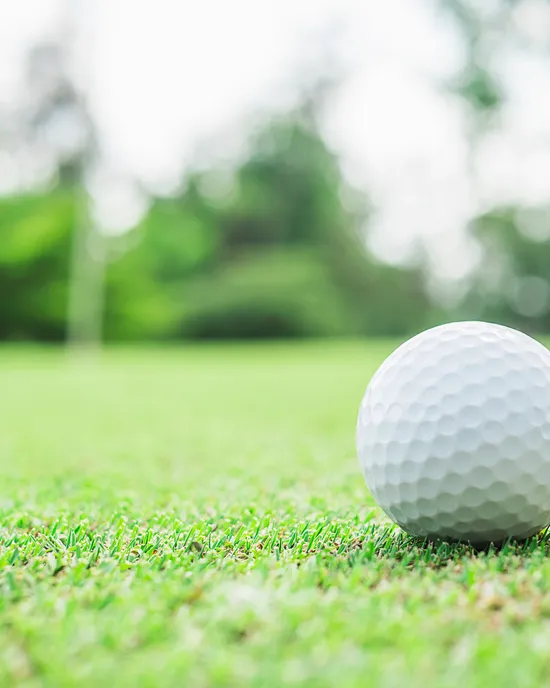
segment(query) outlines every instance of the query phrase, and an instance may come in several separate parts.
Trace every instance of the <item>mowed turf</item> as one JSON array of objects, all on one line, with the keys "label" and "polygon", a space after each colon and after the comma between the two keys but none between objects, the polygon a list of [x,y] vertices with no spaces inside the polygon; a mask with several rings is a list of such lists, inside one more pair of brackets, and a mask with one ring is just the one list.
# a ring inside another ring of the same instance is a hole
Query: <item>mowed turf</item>
[{"label": "mowed turf", "polygon": [[356,462],[354,439],[357,408],[369,377],[395,344],[212,346],[196,349],[106,352],[96,364],[81,364],[56,351],[0,349],[0,686],[310,686],[467,687],[548,685],[550,678],[550,569],[547,540],[543,535],[519,546],[477,553],[466,547],[428,546],[416,543],[391,526],[369,496]]}]

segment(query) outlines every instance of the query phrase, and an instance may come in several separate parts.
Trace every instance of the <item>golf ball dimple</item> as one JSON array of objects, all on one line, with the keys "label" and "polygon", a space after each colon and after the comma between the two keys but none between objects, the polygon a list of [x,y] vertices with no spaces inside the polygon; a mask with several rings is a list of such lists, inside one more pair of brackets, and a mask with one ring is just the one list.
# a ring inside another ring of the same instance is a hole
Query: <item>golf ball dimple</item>
[{"label": "golf ball dimple", "polygon": [[357,446],[360,464],[367,484],[379,506],[403,529],[416,536],[484,544],[533,535],[550,522],[550,351],[529,336],[507,327],[481,322],[459,322],[432,328],[407,341],[388,357],[372,378],[361,404],[357,425]]}]

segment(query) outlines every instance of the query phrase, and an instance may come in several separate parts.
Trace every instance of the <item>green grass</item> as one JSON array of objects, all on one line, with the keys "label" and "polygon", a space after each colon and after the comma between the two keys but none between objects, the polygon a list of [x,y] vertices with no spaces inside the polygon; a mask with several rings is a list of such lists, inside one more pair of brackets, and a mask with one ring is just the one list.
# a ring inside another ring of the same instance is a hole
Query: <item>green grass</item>
[{"label": "green grass", "polygon": [[0,686],[311,686],[466,687],[548,685],[550,676],[550,568],[546,538],[477,554],[465,546],[422,546],[392,527],[370,499],[357,466],[354,445],[356,411],[368,379],[392,345],[336,345],[268,346],[131,352],[111,351],[95,366],[78,366],[59,352],[0,350]]}]

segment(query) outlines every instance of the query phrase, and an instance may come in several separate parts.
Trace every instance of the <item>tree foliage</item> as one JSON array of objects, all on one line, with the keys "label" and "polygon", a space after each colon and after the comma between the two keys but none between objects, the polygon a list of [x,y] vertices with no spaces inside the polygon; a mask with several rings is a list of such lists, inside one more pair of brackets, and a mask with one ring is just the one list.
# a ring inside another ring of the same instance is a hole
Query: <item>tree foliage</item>
[{"label": "tree foliage", "polygon": [[111,279],[131,261],[147,263],[154,283],[163,285],[165,304],[172,317],[167,318],[164,336],[202,338],[230,337],[327,336],[370,334],[404,334],[426,319],[429,306],[423,287],[420,269],[391,267],[380,263],[366,250],[363,233],[368,214],[364,200],[345,185],[337,162],[310,121],[298,115],[269,122],[253,141],[248,159],[234,172],[224,193],[211,194],[216,177],[223,178],[223,170],[213,170],[191,178],[186,188],[177,198],[156,200],[140,230],[143,235],[135,250],[111,268]]},{"label": "tree foliage", "polygon": [[[299,112],[267,123],[251,143],[249,157],[232,173],[217,168],[189,177],[182,191],[173,198],[156,198],[138,227],[120,238],[106,239],[109,259],[106,289],[105,332],[108,339],[143,339],[285,337],[404,334],[425,321],[429,310],[420,268],[391,267],[376,260],[366,249],[364,232],[369,210],[362,196],[348,187],[342,177],[337,160],[329,150],[312,123]],[[76,193],[70,185],[54,193],[4,200],[0,206],[0,230],[4,239],[0,248],[0,283],[6,295],[0,320],[2,338],[62,339],[65,333],[71,236],[76,224]],[[225,176],[225,186],[218,183]]]},{"label": "tree foliage", "polygon": [[0,288],[2,295],[0,302],[0,338],[5,339],[29,339],[58,340],[64,338],[67,301],[69,256],[71,233],[75,223],[75,207],[73,195],[65,192],[58,192],[45,195],[29,195],[0,199]]}]

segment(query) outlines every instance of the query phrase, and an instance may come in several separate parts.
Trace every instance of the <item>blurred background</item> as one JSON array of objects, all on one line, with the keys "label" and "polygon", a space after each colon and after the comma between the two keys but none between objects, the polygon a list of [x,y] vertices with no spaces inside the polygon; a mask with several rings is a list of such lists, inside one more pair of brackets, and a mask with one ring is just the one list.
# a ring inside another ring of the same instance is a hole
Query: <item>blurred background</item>
[{"label": "blurred background", "polygon": [[223,339],[402,336],[450,319],[489,319],[536,333],[550,331],[550,3],[545,0],[247,0],[17,0],[0,8],[0,339],[97,345],[101,342]]}]

